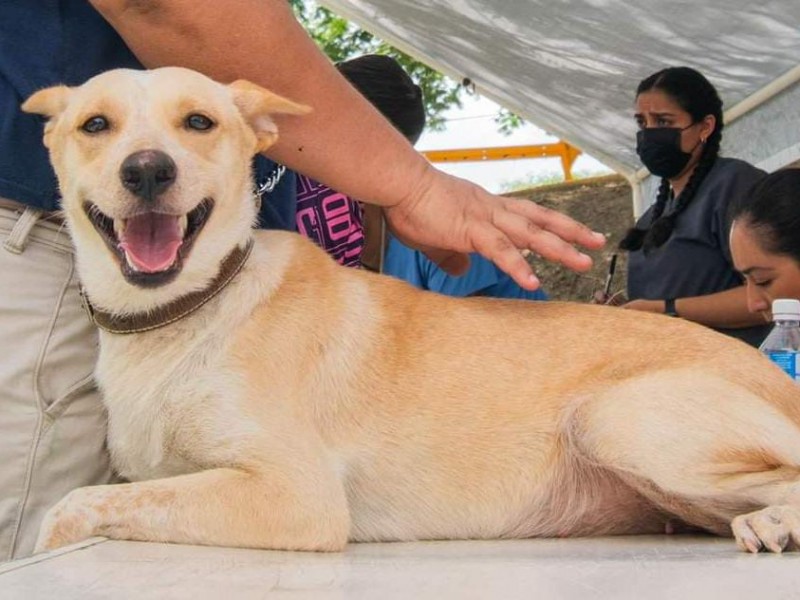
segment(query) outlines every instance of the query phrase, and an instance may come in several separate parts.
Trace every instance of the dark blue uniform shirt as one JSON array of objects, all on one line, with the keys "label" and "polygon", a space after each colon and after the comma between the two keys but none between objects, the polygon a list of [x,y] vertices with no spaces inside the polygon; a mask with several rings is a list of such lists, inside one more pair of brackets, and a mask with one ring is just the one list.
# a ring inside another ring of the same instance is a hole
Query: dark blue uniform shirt
[{"label": "dark blue uniform shirt", "polygon": [[[116,32],[92,7],[87,0],[0,0],[0,196],[47,210],[59,209],[57,183],[42,141],[43,121],[40,117],[21,113],[20,104],[36,90],[57,84],[78,85],[94,75],[113,68],[143,68]],[[265,227],[295,230],[295,199],[294,178],[285,176],[273,192],[264,197],[259,223]],[[256,180],[265,179],[276,165],[259,156],[256,160]]]},{"label": "dark blue uniform shirt", "polygon": [[[727,221],[727,207],[738,197],[749,192],[750,188],[764,176],[765,172],[741,160],[720,157],[703,180],[691,202],[678,217],[672,235],[663,245],[646,256],[642,250],[629,253],[628,274],[628,296],[630,300],[641,299],[660,300],[708,295],[743,285],[743,280],[733,267],[729,246],[730,225]],[[737,329],[721,329],[722,332],[757,346],[767,334],[771,326],[766,325]],[[652,205],[638,221],[637,226],[644,229],[651,225],[653,209]],[[670,214],[674,209],[676,199],[670,199],[663,214]]]}]

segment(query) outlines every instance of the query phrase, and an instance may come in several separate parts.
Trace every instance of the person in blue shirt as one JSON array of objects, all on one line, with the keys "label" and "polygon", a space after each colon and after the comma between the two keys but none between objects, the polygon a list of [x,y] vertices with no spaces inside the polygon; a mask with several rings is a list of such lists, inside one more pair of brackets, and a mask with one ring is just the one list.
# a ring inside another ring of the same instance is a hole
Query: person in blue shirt
[{"label": "person in blue shirt", "polygon": [[[535,300],[546,300],[547,296],[541,289],[527,290],[521,287],[490,261],[475,253],[470,254],[470,265],[466,271],[457,276],[449,274],[423,253],[404,244],[393,235],[384,233],[386,240],[381,272],[406,281],[419,288],[458,297],[478,295],[496,297]],[[423,132],[426,120],[422,91],[398,62],[389,56],[371,54],[339,63],[338,68],[345,77],[412,145],[416,143]],[[374,237],[379,236],[380,225],[374,226],[368,231],[365,242],[369,246],[374,245]],[[350,202],[356,210],[359,202],[344,196],[344,201]],[[374,211],[372,207],[367,209],[367,223]]]},{"label": "person in blue shirt", "polygon": [[[260,218],[262,226],[295,229],[294,177],[279,177],[280,163],[363,200],[386,206],[391,226],[454,271],[466,267],[465,253],[480,248],[519,281],[532,288],[537,282],[517,249],[528,248],[584,270],[592,262],[572,244],[600,247],[605,239],[571,220],[517,201],[497,199],[478,187],[433,170],[345,81],[294,19],[289,3],[264,0],[227,0],[223,3],[188,0],[3,0],[0,4],[0,345],[0,462],[0,560],[23,556],[32,550],[43,514],[73,488],[114,480],[104,442],[106,417],[91,377],[96,357],[96,333],[81,307],[72,248],[60,218],[57,185],[42,142],[43,120],[21,112],[20,104],[36,90],[57,84],[76,85],[103,71],[118,67],[137,68],[171,65],[193,68],[221,82],[245,78],[315,109],[308,117],[278,119],[282,139],[269,151],[271,160],[257,159],[255,184],[265,187]],[[536,236],[541,227],[553,235]]]},{"label": "person in blue shirt", "polygon": [[407,246],[390,235],[383,263],[383,273],[405,280],[418,288],[456,297],[479,296],[540,301],[547,300],[548,296],[541,288],[530,291],[522,288],[490,261],[477,254],[470,254],[470,267],[463,275],[453,276],[443,270],[424,254]]}]

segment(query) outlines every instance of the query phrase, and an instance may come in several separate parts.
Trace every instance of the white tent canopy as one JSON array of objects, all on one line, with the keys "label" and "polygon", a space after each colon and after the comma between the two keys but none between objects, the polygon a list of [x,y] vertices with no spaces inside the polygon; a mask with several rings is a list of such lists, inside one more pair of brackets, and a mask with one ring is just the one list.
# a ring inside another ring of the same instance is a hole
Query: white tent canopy
[{"label": "white tent canopy", "polygon": [[635,125],[632,117],[635,88],[641,79],[666,66],[689,65],[703,72],[719,90],[725,105],[727,126],[723,139],[723,152],[771,170],[800,159],[800,0],[711,0],[697,1],[675,0],[325,0],[321,3],[425,63],[459,80],[469,77],[480,93],[594,156],[636,183],[645,178],[634,150]]}]

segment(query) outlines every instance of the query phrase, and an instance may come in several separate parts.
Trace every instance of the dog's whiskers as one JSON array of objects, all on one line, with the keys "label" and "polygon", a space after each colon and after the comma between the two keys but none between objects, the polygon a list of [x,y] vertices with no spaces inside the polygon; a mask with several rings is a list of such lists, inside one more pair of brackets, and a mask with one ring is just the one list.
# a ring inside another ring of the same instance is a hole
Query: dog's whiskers
[{"label": "dog's whiskers", "polygon": [[90,207],[88,212],[90,217],[97,219],[105,218],[106,216],[100,210],[96,205],[92,204]]}]

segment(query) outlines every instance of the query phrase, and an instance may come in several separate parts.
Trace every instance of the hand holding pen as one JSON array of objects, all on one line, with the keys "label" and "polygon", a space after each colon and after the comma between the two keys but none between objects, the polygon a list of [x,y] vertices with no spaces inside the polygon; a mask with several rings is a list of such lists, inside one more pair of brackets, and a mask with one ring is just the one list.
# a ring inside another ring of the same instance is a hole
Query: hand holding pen
[{"label": "hand holding pen", "polygon": [[593,299],[594,303],[616,306],[626,303],[626,299],[623,290],[613,294],[611,292],[615,274],[618,255],[614,252],[611,256],[603,290],[595,292]]}]

